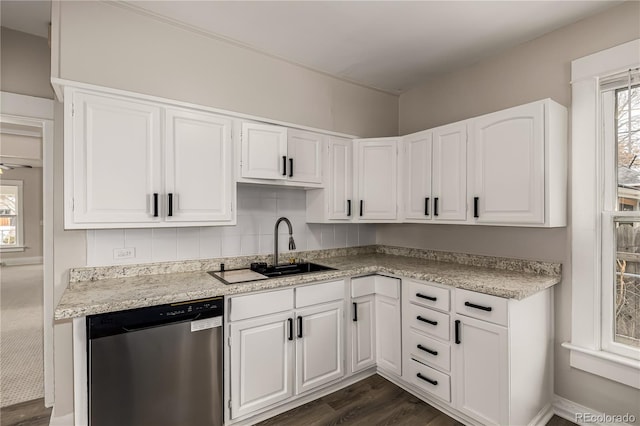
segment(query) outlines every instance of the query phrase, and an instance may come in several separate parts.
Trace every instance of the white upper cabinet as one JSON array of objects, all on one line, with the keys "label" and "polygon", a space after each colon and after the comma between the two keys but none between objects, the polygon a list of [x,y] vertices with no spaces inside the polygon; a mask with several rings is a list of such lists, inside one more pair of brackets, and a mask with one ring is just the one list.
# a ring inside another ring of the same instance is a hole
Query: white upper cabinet
[{"label": "white upper cabinet", "polygon": [[431,194],[432,178],[432,130],[417,133],[403,137],[403,193],[404,203],[403,213],[405,221],[423,221],[431,219],[433,198]]},{"label": "white upper cabinet", "polygon": [[196,110],[172,108],[162,103],[143,100],[130,96],[76,89],[67,86],[65,90],[65,174],[65,229],[125,228],[176,226],[229,225],[234,222],[235,187],[231,168],[232,160],[231,119]]},{"label": "white upper cabinet", "polygon": [[356,221],[396,221],[398,217],[397,211],[398,193],[398,147],[400,142],[400,138],[379,138],[375,139],[363,139],[355,140],[356,186],[357,190]]},{"label": "white upper cabinet", "polygon": [[179,109],[167,109],[166,114],[165,163],[165,189],[167,200],[166,221],[227,221],[232,219],[232,192],[228,189],[233,187],[232,164],[231,120],[218,116]]},{"label": "white upper cabinet", "polygon": [[432,190],[433,204],[432,216],[435,221],[463,221],[467,220],[466,209],[467,179],[467,122],[461,122],[433,129]]},{"label": "white upper cabinet", "polygon": [[90,228],[92,224],[117,224],[158,222],[160,213],[154,202],[161,190],[161,173],[160,166],[162,143],[160,132],[161,109],[149,103],[134,100],[75,91],[66,99],[74,99],[65,105],[70,119],[65,121],[65,201],[66,207],[65,228]]},{"label": "white upper cabinet", "polygon": [[240,181],[258,183],[265,183],[283,185],[320,187],[323,183],[322,162],[325,141],[324,136],[316,133],[267,124],[248,122],[243,122],[241,130],[241,148]]},{"label": "white upper cabinet", "polygon": [[287,155],[288,153],[287,175],[290,180],[298,182],[321,184],[323,180],[322,167],[322,161],[324,138],[322,135],[310,132],[293,129],[289,129],[288,134]]},{"label": "white upper cabinet", "polygon": [[247,122],[243,122],[241,133],[241,174],[244,178],[267,179],[285,179],[287,175],[287,128],[279,126]]},{"label": "white upper cabinet", "polygon": [[325,170],[325,187],[320,189],[307,190],[307,223],[317,223],[337,221],[347,221],[352,219],[354,215],[353,184],[353,142],[349,139],[329,137],[327,143],[326,157],[324,158]]},{"label": "white upper cabinet", "polygon": [[545,100],[516,107],[472,119],[472,162],[474,187],[470,192],[469,202],[473,205],[473,215],[476,223],[514,225],[545,226],[566,226],[566,152],[566,109],[553,101]]}]

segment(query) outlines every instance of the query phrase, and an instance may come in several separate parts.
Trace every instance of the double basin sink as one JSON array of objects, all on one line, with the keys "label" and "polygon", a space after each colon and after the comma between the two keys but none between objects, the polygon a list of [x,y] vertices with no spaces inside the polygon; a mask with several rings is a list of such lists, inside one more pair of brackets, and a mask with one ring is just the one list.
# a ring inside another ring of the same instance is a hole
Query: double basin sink
[{"label": "double basin sink", "polygon": [[250,269],[211,271],[208,272],[210,275],[226,284],[234,284],[287,276],[304,274],[335,269],[329,267],[313,263],[305,262],[303,263],[296,263],[277,265],[268,265],[265,263],[252,263]]}]

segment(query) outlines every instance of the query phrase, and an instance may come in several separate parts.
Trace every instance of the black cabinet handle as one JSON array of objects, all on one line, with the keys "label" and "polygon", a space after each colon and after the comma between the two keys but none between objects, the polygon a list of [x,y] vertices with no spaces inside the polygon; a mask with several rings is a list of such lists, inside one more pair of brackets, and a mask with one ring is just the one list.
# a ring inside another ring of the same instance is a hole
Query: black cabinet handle
[{"label": "black cabinet handle", "polygon": [[287,320],[288,324],[288,340],[291,341],[293,340],[293,320],[292,318],[288,318]]},{"label": "black cabinet handle", "polygon": [[153,217],[158,217],[158,193],[154,193],[153,196]]},{"label": "black cabinet handle", "polygon": [[363,214],[363,205],[364,201],[362,200],[360,200],[360,215],[362,218]]},{"label": "black cabinet handle", "polygon": [[298,331],[297,336],[298,338],[302,338],[303,337],[302,324],[302,317],[300,316],[297,317],[298,323]]},{"label": "black cabinet handle", "polygon": [[490,307],[474,304],[469,302],[465,302],[465,306],[481,310],[489,312],[492,311],[492,307]]},{"label": "black cabinet handle", "polygon": [[286,168],[287,168],[286,163],[287,156],[282,156],[283,162],[283,170],[282,175],[285,176],[287,175]]},{"label": "black cabinet handle", "polygon": [[293,160],[291,157],[289,160],[290,164],[289,177],[293,177]]},{"label": "black cabinet handle", "polygon": [[419,373],[417,373],[417,377],[435,386],[439,385],[438,384],[437,380],[433,380],[428,378],[424,376]]},{"label": "black cabinet handle", "polygon": [[434,200],[434,216],[438,216],[439,215],[438,206],[439,202],[439,198],[437,197],[435,197]]},{"label": "black cabinet handle", "polygon": [[437,297],[428,296],[420,293],[416,293],[416,297],[422,298],[425,299],[432,301],[436,301],[437,299]]},{"label": "black cabinet handle", "polygon": [[434,321],[430,320],[418,315],[416,318],[418,320],[435,326],[439,323],[436,321]]},{"label": "black cabinet handle", "polygon": [[353,321],[356,322],[358,321],[357,310],[357,303],[355,302],[353,302]]},{"label": "black cabinet handle", "polygon": [[424,212],[425,216],[428,216],[429,214],[429,202],[430,198],[428,197],[425,198],[425,203]]},{"label": "black cabinet handle", "polygon": [[168,195],[168,214],[167,214],[170,218],[173,214],[173,195],[174,194],[170,193]]},{"label": "black cabinet handle", "polygon": [[347,216],[351,216],[351,200],[347,200]]},{"label": "black cabinet handle", "polygon": [[461,343],[460,338],[460,320],[455,320],[455,342],[456,344],[460,344]]},{"label": "black cabinet handle", "polygon": [[479,204],[479,197],[474,197],[474,218],[479,218],[479,214],[478,210]]},{"label": "black cabinet handle", "polygon": [[427,348],[419,344],[418,343],[417,348],[430,354],[436,356],[438,355],[438,352]]}]

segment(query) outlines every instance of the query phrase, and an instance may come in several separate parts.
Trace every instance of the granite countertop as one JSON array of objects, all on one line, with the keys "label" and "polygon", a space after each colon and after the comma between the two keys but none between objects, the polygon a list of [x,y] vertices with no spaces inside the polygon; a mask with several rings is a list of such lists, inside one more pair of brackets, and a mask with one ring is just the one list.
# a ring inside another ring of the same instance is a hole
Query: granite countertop
[{"label": "granite countertop", "polygon": [[[312,254],[305,259],[336,269],[306,274],[228,285],[207,274],[207,270],[214,269],[213,262],[174,262],[149,266],[135,265],[128,269],[120,267],[83,268],[72,272],[70,283],[55,311],[55,320],[62,320],[102,313],[219,296],[238,294],[360,275],[379,273],[433,282],[492,295],[519,300],[559,283],[561,279],[560,264],[409,249],[379,246],[357,250],[341,249]],[[248,259],[232,260],[226,258],[225,262],[239,268]],[[202,269],[185,272],[181,270],[200,268]],[[147,275],[125,276],[137,273]],[[325,257],[332,254],[339,256]]]}]

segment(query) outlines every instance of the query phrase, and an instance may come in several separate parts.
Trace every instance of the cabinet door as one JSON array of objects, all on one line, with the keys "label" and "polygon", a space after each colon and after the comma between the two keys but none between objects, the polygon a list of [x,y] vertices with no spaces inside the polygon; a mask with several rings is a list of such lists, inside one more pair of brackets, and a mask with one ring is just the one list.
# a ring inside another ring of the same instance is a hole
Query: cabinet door
[{"label": "cabinet door", "polygon": [[456,403],[458,410],[476,419],[483,424],[508,424],[509,407],[508,390],[508,373],[509,369],[507,339],[507,328],[462,316],[456,316],[456,326],[458,330],[459,344],[453,344],[456,355],[457,397]]},{"label": "cabinet door", "polygon": [[356,141],[357,151],[356,155],[357,173],[358,203],[356,207],[358,220],[395,220],[397,216],[397,153],[399,138],[384,138],[380,139],[360,140]]},{"label": "cabinet door", "polygon": [[75,92],[73,98],[72,132],[65,135],[66,149],[70,150],[71,161],[65,165],[73,168],[73,220],[75,224],[106,223],[147,223],[160,220],[162,212],[158,212],[158,217],[154,217],[154,193],[160,194],[161,188],[161,167],[160,108],[143,102],[112,96]]},{"label": "cabinet door", "polygon": [[504,223],[508,224],[531,223],[544,223],[544,136],[544,102],[537,102],[483,116],[473,120],[473,138],[472,142],[475,173],[473,197],[477,197],[477,223]]},{"label": "cabinet door", "polygon": [[329,146],[329,175],[326,189],[329,193],[328,200],[328,217],[332,220],[345,220],[350,219],[353,215],[354,210],[353,189],[353,172],[352,141],[350,140],[331,137],[328,142]]},{"label": "cabinet door", "polygon": [[231,163],[231,120],[211,114],[193,112],[177,109],[167,109],[166,114],[165,160],[166,221],[216,222],[232,220],[232,199],[233,187]]},{"label": "cabinet door", "polygon": [[351,320],[352,324],[351,331],[351,372],[356,372],[372,366],[376,365],[375,312],[375,295],[370,295],[352,299],[351,314]]},{"label": "cabinet door", "polygon": [[296,395],[305,392],[324,384],[340,378],[344,375],[343,358],[343,325],[344,301],[339,301],[298,310],[296,314]]},{"label": "cabinet door", "polygon": [[289,333],[289,323],[293,320],[290,313],[282,313],[233,323],[229,325],[231,339],[230,348],[230,358],[231,418],[236,418],[287,399],[293,395],[293,354],[294,346]]},{"label": "cabinet door", "polygon": [[322,158],[324,143],[324,137],[319,134],[292,129],[288,129],[287,162],[287,177],[292,181],[308,183],[322,183]]},{"label": "cabinet door", "polygon": [[241,140],[241,175],[245,178],[272,179],[285,179],[287,174],[286,155],[287,157],[287,128],[278,126],[244,122],[242,123]]},{"label": "cabinet door", "polygon": [[432,135],[431,131],[426,131],[403,137],[404,155],[403,161],[404,177],[403,193],[404,199],[404,218],[412,220],[426,220],[431,218],[432,211],[431,180],[432,169],[431,165],[432,155]]},{"label": "cabinet door", "polygon": [[377,294],[375,306],[376,326],[376,355],[378,368],[385,370],[400,376],[402,372],[401,367],[401,322],[400,299],[391,298]]},{"label": "cabinet door", "polygon": [[433,203],[433,220],[451,221],[466,220],[467,157],[467,124],[463,122],[437,128],[433,130],[433,185],[432,194],[434,198]]}]

